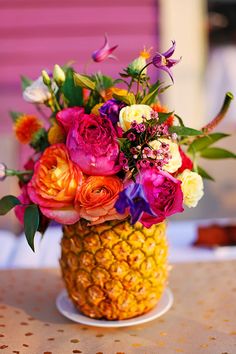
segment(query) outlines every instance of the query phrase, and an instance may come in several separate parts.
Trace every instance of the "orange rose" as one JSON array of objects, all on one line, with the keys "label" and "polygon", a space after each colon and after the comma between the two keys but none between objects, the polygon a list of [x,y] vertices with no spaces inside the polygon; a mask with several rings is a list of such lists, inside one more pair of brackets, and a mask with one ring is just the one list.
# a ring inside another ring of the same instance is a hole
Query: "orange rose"
[{"label": "orange rose", "polygon": [[93,224],[97,224],[102,223],[108,220],[122,219],[127,215],[122,215],[117,212],[114,206],[119,194],[123,189],[123,185],[119,178],[115,176],[91,176],[86,179],[82,185],[81,189],[77,192],[75,202],[76,207],[78,210],[81,217],[91,221]]},{"label": "orange rose", "polygon": [[35,164],[33,177],[32,178],[28,185],[28,193],[31,199],[34,203],[39,205],[41,212],[47,217],[63,224],[72,224],[79,220],[79,213],[74,209],[73,205],[76,193],[80,188],[82,183],[83,177],[82,173],[78,167],[70,161],[67,150],[64,144],[54,144],[46,149],[37,163]]}]

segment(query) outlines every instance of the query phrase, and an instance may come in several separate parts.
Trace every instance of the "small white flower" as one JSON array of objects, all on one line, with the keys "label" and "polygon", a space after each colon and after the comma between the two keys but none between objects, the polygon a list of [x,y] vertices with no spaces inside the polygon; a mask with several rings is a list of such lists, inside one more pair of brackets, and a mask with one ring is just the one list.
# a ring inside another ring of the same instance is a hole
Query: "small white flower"
[{"label": "small white flower", "polygon": [[[23,91],[23,97],[25,101],[32,103],[43,103],[47,101],[51,98],[51,94],[47,86],[44,84],[42,76],[41,76],[36,80]],[[52,85],[53,92],[56,93],[58,89],[57,85],[53,82]]]}]

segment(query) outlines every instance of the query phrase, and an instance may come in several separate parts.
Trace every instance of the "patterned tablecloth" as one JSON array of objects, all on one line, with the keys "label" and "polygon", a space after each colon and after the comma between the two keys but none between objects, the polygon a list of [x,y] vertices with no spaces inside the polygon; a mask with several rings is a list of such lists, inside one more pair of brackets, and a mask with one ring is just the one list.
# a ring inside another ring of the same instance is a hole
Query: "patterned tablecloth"
[{"label": "patterned tablecloth", "polygon": [[63,287],[58,269],[12,270],[0,271],[0,353],[31,354],[71,354],[75,353],[94,354],[173,354],[177,353],[196,354],[236,354],[236,261],[178,264],[173,266],[169,285],[174,295],[174,304],[170,311],[160,318],[146,324],[131,327],[112,329],[96,328],[74,323],[60,315],[55,306],[55,298]]}]

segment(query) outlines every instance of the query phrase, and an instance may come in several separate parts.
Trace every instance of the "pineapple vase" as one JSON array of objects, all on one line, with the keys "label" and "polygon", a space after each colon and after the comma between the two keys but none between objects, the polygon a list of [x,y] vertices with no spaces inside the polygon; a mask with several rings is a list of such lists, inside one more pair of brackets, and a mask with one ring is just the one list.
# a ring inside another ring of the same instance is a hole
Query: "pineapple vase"
[{"label": "pineapple vase", "polygon": [[110,221],[99,225],[87,226],[87,222],[79,222],[73,225],[64,226],[61,247],[61,255],[60,264],[64,281],[70,298],[78,310],[85,315],[91,318],[113,320],[122,320],[132,318],[144,314],[153,308],[158,302],[166,286],[168,271],[167,259],[168,247],[166,237],[166,227],[165,223],[154,225],[148,230],[138,223],[131,225],[128,220],[123,221]]}]

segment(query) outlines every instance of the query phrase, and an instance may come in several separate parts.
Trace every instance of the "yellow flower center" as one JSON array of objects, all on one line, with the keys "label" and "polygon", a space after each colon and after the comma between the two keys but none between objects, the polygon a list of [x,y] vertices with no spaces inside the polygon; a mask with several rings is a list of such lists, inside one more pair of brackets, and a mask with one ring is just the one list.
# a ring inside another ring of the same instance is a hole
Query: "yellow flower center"
[{"label": "yellow flower center", "polygon": [[149,59],[151,54],[150,53],[152,49],[152,47],[151,47],[147,50],[146,50],[145,46],[144,49],[140,52],[140,56],[145,59]]}]

